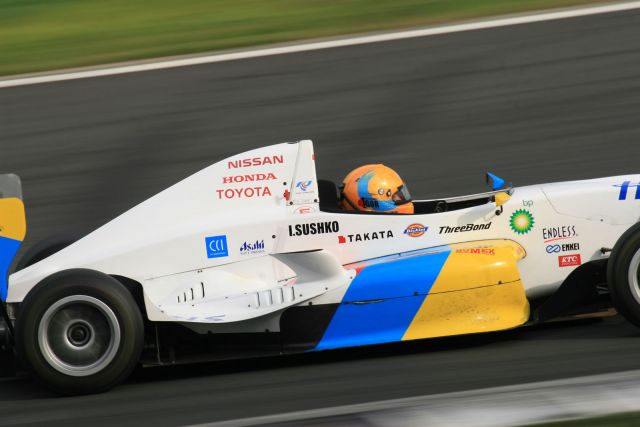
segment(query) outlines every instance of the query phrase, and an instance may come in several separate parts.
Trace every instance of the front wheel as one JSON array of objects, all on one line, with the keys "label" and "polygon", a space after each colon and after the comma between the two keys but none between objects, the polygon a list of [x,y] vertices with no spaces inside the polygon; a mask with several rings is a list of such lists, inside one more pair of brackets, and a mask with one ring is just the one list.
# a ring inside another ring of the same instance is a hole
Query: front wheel
[{"label": "front wheel", "polygon": [[92,270],[77,269],[59,272],[43,280],[31,291],[22,304],[16,322],[16,347],[18,356],[37,377],[56,392],[68,395],[94,393],[105,391],[123,381],[135,367],[139,360],[143,345],[144,331],[142,316],[132,296],[125,286],[111,277]]},{"label": "front wheel", "polygon": [[608,265],[607,277],[610,293],[615,307],[625,318],[636,326],[640,327],[640,223],[632,227],[619,239],[612,252]]}]

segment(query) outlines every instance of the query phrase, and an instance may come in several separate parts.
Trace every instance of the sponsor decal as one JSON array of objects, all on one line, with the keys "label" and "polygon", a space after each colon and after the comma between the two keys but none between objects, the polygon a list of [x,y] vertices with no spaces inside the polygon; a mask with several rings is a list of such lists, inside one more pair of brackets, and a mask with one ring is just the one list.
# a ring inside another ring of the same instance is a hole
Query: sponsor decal
[{"label": "sponsor decal", "polygon": [[394,237],[392,230],[384,230],[382,231],[374,232],[343,235],[338,236],[338,240],[339,244],[378,240],[392,238]]},{"label": "sponsor decal", "polygon": [[365,198],[363,199],[359,199],[358,202],[359,206],[365,208],[375,209],[379,209],[380,205],[378,201],[378,200],[371,198]]},{"label": "sponsor decal", "polygon": [[562,255],[558,257],[559,265],[559,267],[564,267],[579,266],[583,263],[581,263],[581,258],[580,254],[574,254],[572,255]]},{"label": "sponsor decal", "polygon": [[518,234],[523,235],[528,233],[534,228],[535,220],[533,216],[529,211],[525,209],[521,209],[514,212],[510,218],[510,227],[514,233]]},{"label": "sponsor decal", "polygon": [[304,214],[316,212],[316,208],[312,206],[299,206],[301,207],[297,207],[294,212],[296,214]]},{"label": "sponsor decal", "polygon": [[239,188],[217,189],[218,199],[251,198],[258,197],[262,197],[273,196],[269,188],[270,187],[249,187],[245,188]]},{"label": "sponsor decal", "polygon": [[627,200],[628,194],[630,188],[636,188],[635,195],[635,200],[640,200],[640,183],[634,184],[630,181],[625,181],[619,185],[614,185],[614,187],[620,188],[619,197],[618,199],[621,201]]},{"label": "sponsor decal", "polygon": [[246,158],[232,161],[228,161],[228,169],[233,169],[250,167],[268,165],[276,164],[280,164],[284,163],[284,155],[273,155],[270,156]]},{"label": "sponsor decal", "polygon": [[277,180],[277,177],[272,173],[258,173],[254,174],[250,174],[230,176],[226,176],[222,178],[222,183],[225,184],[240,183],[260,181]]},{"label": "sponsor decal", "polygon": [[524,207],[529,208],[533,207],[534,203],[534,201],[532,200],[523,200],[522,202]]},{"label": "sponsor decal", "polygon": [[404,230],[404,234],[409,236],[412,237],[420,237],[424,235],[428,230],[428,228],[423,225],[419,223],[415,223],[410,225]]},{"label": "sponsor decal", "polygon": [[298,181],[295,186],[301,192],[306,192],[310,190],[312,186],[313,182],[312,180],[304,180],[302,181]]},{"label": "sponsor decal", "polygon": [[322,222],[303,224],[299,224],[289,225],[288,228],[289,236],[301,236],[322,234],[335,233],[339,232],[339,225],[338,221],[326,221]]},{"label": "sponsor decal", "polygon": [[453,227],[447,226],[443,226],[439,227],[439,234],[448,234],[474,231],[487,230],[491,228],[492,222],[485,224],[469,224],[462,226]]},{"label": "sponsor decal", "polygon": [[579,251],[580,249],[580,244],[578,243],[573,243],[569,244],[553,244],[546,246],[546,252],[549,254],[553,254],[563,252],[572,252]]},{"label": "sponsor decal", "polygon": [[461,249],[457,249],[455,253],[462,254],[485,255],[489,255],[494,256],[495,254],[495,248],[463,248]]},{"label": "sponsor decal", "polygon": [[205,237],[205,240],[207,255],[208,258],[213,258],[228,257],[227,235],[220,235],[216,236]]},{"label": "sponsor decal", "polygon": [[544,241],[544,243],[548,243],[561,240],[572,239],[578,236],[575,226],[563,226],[559,227],[543,228],[542,232]]},{"label": "sponsor decal", "polygon": [[251,254],[265,253],[265,247],[264,240],[257,240],[254,242],[244,242],[240,249],[240,255]]}]

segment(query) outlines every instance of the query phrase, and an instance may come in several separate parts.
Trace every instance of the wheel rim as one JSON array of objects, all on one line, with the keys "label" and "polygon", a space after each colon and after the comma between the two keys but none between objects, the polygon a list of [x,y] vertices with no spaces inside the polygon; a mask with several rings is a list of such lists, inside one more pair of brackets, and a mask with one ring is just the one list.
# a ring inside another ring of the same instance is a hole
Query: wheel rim
[{"label": "wheel rim", "polygon": [[640,250],[638,250],[631,260],[628,273],[628,278],[629,284],[631,288],[632,293],[637,302],[640,304]]},{"label": "wheel rim", "polygon": [[113,311],[103,302],[95,298],[84,295],[75,295],[61,299],[48,308],[41,319],[38,330],[38,341],[42,354],[47,362],[55,369],[64,374],[72,376],[86,376],[94,374],[108,366],[115,356],[119,347],[121,338],[119,323]]}]

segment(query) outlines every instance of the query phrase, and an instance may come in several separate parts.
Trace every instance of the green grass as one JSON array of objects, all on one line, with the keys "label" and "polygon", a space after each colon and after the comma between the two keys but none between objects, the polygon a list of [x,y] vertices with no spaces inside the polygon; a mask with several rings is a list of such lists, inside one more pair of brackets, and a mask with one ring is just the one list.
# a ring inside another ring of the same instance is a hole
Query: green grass
[{"label": "green grass", "polygon": [[640,425],[640,413],[632,413],[628,414],[619,414],[610,416],[579,420],[561,422],[535,425],[538,427],[635,427]]},{"label": "green grass", "polygon": [[413,26],[467,18],[586,3],[594,0],[152,0],[0,0],[0,75],[4,75],[208,51],[327,36]]}]

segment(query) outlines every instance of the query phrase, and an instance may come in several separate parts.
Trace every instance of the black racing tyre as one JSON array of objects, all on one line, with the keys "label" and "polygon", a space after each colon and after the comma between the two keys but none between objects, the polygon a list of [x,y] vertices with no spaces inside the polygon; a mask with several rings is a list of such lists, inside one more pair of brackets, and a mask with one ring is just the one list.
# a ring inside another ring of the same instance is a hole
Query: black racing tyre
[{"label": "black racing tyre", "polygon": [[36,377],[55,392],[66,395],[98,393],[108,390],[126,379],[139,362],[144,340],[144,327],[141,313],[130,292],[117,280],[100,272],[84,269],[72,269],[53,274],[40,282],[27,296],[21,305],[15,327],[17,356]]},{"label": "black racing tyre", "polygon": [[616,244],[612,252],[608,263],[607,272],[607,279],[611,296],[614,306],[625,318],[636,326],[640,327],[640,223],[635,225],[622,235]]},{"label": "black racing tyre", "polygon": [[78,234],[69,233],[67,234],[61,234],[50,236],[39,242],[34,245],[25,252],[16,265],[15,271],[19,271],[24,269],[52,255],[69,246],[78,240],[83,236]]}]

